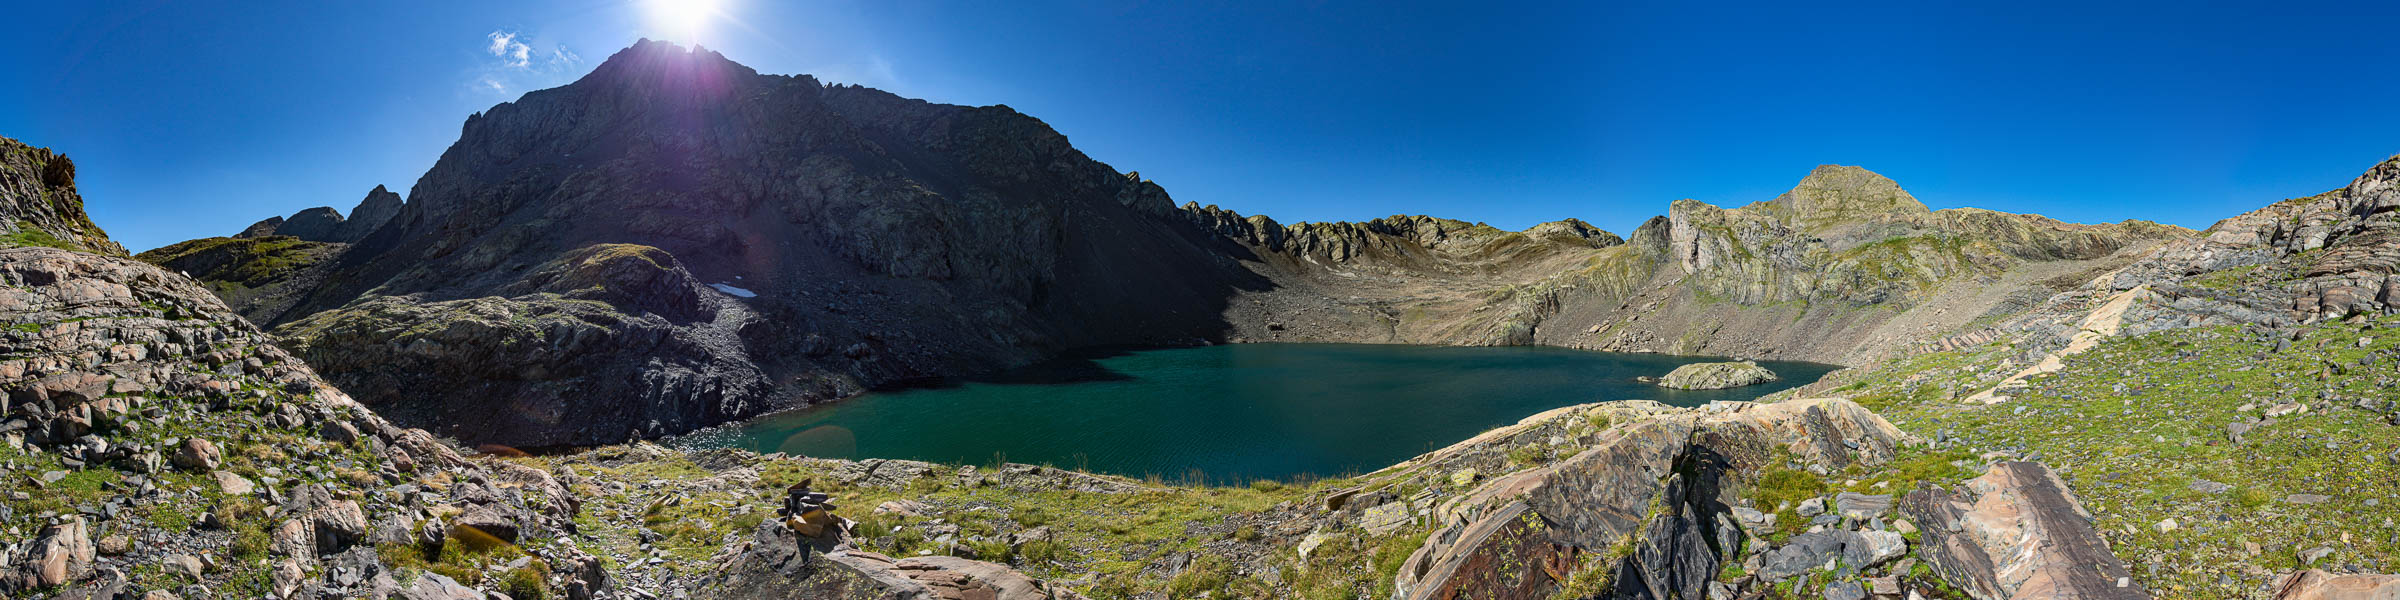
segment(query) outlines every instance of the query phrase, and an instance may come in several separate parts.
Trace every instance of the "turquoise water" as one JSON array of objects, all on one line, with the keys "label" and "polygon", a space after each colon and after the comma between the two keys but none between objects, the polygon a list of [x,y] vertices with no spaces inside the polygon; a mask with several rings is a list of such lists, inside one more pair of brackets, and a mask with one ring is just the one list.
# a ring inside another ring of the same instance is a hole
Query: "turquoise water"
[{"label": "turquoise water", "polygon": [[931,382],[765,417],[685,438],[684,444],[836,458],[896,458],[966,464],[1033,463],[1130,476],[1229,483],[1371,471],[1551,408],[1605,400],[1647,399],[1688,406],[1719,400],[1744,400],[1814,381],[1837,366],[1762,360],[1782,381],[1728,390],[1673,391],[1633,381],[1637,375],[1659,376],[1682,364],[1723,359],[1528,347],[1483,348],[1341,344],[1236,344],[1202,347],[1106,351],[1073,356],[989,377]]}]

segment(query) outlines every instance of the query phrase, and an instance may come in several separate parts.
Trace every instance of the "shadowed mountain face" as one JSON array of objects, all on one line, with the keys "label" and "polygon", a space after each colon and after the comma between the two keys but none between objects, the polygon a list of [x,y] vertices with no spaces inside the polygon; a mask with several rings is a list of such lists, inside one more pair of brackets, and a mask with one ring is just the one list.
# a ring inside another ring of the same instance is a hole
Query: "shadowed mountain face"
[{"label": "shadowed mountain face", "polygon": [[1196,205],[1173,206],[1164,188],[1086,157],[1040,121],[1007,108],[939,105],[801,76],[762,75],[706,50],[645,41],[616,54],[581,80],[469,117],[458,140],[400,203],[379,189],[346,220],[324,208],[252,227],[271,236],[193,241],[144,256],[196,275],[350,393],[396,419],[475,441],[527,446],[598,444],[673,433],[912,378],[968,374],[1032,362],[1074,347],[1234,341],[1318,341],[1567,347],[1854,362],[1914,343],[1926,328],[1952,328],[2042,290],[2044,279],[2103,267],[2111,254],[2190,232],[2142,223],[2090,226],[1977,210],[1929,211],[1892,181],[1857,167],[1820,167],[1783,197],[1732,210],[1684,200],[1625,239],[1571,218],[1515,232],[1449,219],[1402,215],[1358,223],[1291,223]]},{"label": "shadowed mountain face", "polygon": [[1189,224],[1156,186],[1087,158],[1042,122],[1006,108],[937,105],[863,88],[825,85],[809,77],[762,75],[708,51],[645,41],[612,57],[584,79],[476,114],[389,222],[332,257],[295,274],[312,282],[254,302],[289,306],[264,316],[295,351],[378,410],[477,442],[523,445],[592,444],[681,431],[775,408],[853,394],[866,386],[899,379],[993,369],[1088,345],[1185,343],[1223,337],[1226,298],[1268,282],[1238,265],[1241,247]]}]

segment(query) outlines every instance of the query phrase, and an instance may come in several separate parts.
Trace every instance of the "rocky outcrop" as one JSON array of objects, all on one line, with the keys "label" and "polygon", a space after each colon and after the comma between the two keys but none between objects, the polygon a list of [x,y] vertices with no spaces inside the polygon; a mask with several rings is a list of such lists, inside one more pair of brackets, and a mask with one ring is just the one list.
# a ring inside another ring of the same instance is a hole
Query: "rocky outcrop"
[{"label": "rocky outcrop", "polygon": [[[766,378],[741,345],[745,330],[763,326],[741,300],[702,285],[677,259],[656,248],[618,244],[583,247],[530,269],[489,297],[430,302],[413,297],[379,296],[303,318],[280,329],[283,341],[320,370],[368,398],[385,414],[473,442],[533,447],[594,444],[681,432],[764,410]],[[424,388],[454,391],[431,397],[409,395]],[[809,390],[827,396],[849,390]],[[409,396],[409,403],[384,400]]]},{"label": "rocky outcrop", "polygon": [[[432,587],[421,577],[406,587],[385,559],[421,549],[433,557],[457,543],[487,553],[500,544],[517,546],[526,559],[516,592],[591,597],[607,580],[578,548],[551,543],[574,531],[579,500],[546,470],[514,463],[468,457],[424,431],[396,427],[347,398],[190,278],[128,258],[46,247],[0,247],[0,386],[0,448],[8,449],[10,473],[30,469],[32,478],[12,477],[0,499],[0,530],[27,533],[24,543],[0,542],[0,595],[14,598],[147,597],[256,587],[278,598],[483,597],[484,593],[443,577]],[[478,526],[473,531],[440,526],[445,517]],[[373,543],[405,550],[381,555]]]},{"label": "rocky outcrop", "polygon": [[281,226],[285,219],[281,215],[261,220],[245,228],[233,237],[240,238],[256,238],[274,235],[277,228]]},{"label": "rocky outcrop", "polygon": [[1901,500],[1901,508],[1923,531],[1919,555],[1955,588],[1978,600],[2098,598],[2149,599],[2148,593],[2131,583],[2130,574],[2091,525],[2091,517],[2057,476],[2044,466],[2027,462],[2005,462],[1992,465],[1984,475],[1966,483],[1958,493],[1931,487],[1914,491]]},{"label": "rocky outcrop", "polygon": [[[762,412],[766,378],[734,341],[755,316],[731,306],[709,314],[707,320],[678,322],[656,313],[627,314],[603,303],[546,292],[508,298],[492,297],[433,302],[379,296],[339,310],[322,312],[285,326],[283,340],[314,365],[376,401],[375,406],[386,415],[474,443],[529,447],[585,445],[671,434]],[[412,390],[449,389],[439,396],[415,396]],[[730,300],[709,298],[712,309]],[[815,390],[826,395],[845,390]]]},{"label": "rocky outcrop", "polygon": [[363,239],[398,215],[404,203],[402,197],[378,184],[352,210],[334,234],[335,239],[326,241],[353,242]]},{"label": "rocky outcrop", "polygon": [[1609,574],[1606,598],[1685,598],[1714,580],[1725,561],[1735,558],[1747,536],[1731,515],[1743,478],[1785,454],[1835,468],[1854,463],[1873,465],[1888,459],[1905,437],[1881,418],[1845,400],[1812,400],[1773,404],[1729,403],[1683,411],[1649,403],[1620,403],[1555,411],[1396,466],[1387,473],[1442,472],[1450,463],[1471,458],[1479,447],[1557,419],[1588,419],[1597,414],[1626,423],[1605,430],[1595,445],[1555,464],[1496,477],[1440,505],[1434,512],[1442,525],[1400,568],[1395,587],[1405,598],[1544,598],[1560,587],[1563,574],[1592,568]]},{"label": "rocky outcrop", "polygon": [[1696,363],[1679,366],[1658,380],[1660,386],[1675,389],[1698,390],[1723,389],[1776,381],[1780,378],[1771,371],[1750,361],[1738,362]]},{"label": "rocky outcrop", "polygon": [[313,241],[340,241],[338,233],[345,223],[341,213],[330,207],[315,207],[303,210],[286,219],[275,228],[274,234],[293,237]]},{"label": "rocky outcrop", "polygon": [[259,238],[271,236],[286,236],[313,242],[334,243],[352,243],[364,238],[397,215],[404,203],[399,195],[378,184],[354,209],[348,218],[332,207],[316,207],[303,210],[289,217],[272,217],[253,224],[234,236],[238,238]]},{"label": "rocky outcrop", "polygon": [[85,214],[82,201],[74,182],[75,166],[69,159],[46,148],[34,147],[14,139],[0,137],[0,246],[41,246],[85,251],[120,256],[127,254],[125,249],[109,239]]},{"label": "rocky outcrop", "polygon": [[2308,318],[2340,317],[2359,312],[2383,312],[2400,309],[2400,249],[2400,156],[2395,156],[2369,169],[2344,188],[2315,196],[2290,200],[2219,222],[2205,233],[2206,241],[2221,248],[2261,248],[2277,258],[2301,263],[2301,280],[2285,286],[2294,292],[2290,309]]}]

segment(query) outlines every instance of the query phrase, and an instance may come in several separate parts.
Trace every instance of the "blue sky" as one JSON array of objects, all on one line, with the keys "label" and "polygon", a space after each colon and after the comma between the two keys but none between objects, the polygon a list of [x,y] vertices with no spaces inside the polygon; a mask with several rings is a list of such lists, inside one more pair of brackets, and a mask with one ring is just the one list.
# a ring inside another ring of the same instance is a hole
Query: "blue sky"
[{"label": "blue sky", "polygon": [[0,36],[0,134],[69,153],[95,220],[135,250],[233,231],[257,219],[326,204],[347,210],[377,183],[405,192],[455,138],[465,116],[533,89],[568,83],[638,37],[696,41],[766,73],[806,73],[942,102],[1008,105],[1048,121],[1092,157],[1161,182],[1175,197],[1298,222],[1424,213],[1515,227],[1575,216],[1622,234],[1678,197],[1734,205],[1773,197],[1819,163],[1858,164],[1888,175],[1934,207],[1974,206],[2088,222],[2145,218],[2194,227],[2285,198],[2334,189],[2400,148],[2400,43],[2392,42],[2400,3],[1983,3],[1630,3],[1490,4],[1284,1],[1197,8],[1200,3],[721,1],[719,17],[692,27],[659,2],[560,0],[496,2],[120,2],[100,0],[17,5]]}]

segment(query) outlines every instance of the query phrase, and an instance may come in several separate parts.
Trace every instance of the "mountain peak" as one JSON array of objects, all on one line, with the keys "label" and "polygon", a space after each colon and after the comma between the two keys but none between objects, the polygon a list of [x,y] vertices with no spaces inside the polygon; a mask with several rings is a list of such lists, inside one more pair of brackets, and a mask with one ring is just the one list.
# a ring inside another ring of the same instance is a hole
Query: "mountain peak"
[{"label": "mountain peak", "polygon": [[756,71],[733,61],[718,53],[696,44],[688,48],[672,42],[642,38],[632,45],[613,54],[579,81],[597,81],[644,87],[658,87],[699,92],[723,91],[740,79],[757,75]]},{"label": "mountain peak", "polygon": [[1793,188],[1773,200],[1757,203],[1745,208],[1765,212],[1798,229],[1817,229],[1882,215],[1926,214],[1931,210],[1890,179],[1861,167],[1838,165],[1819,165]]}]

